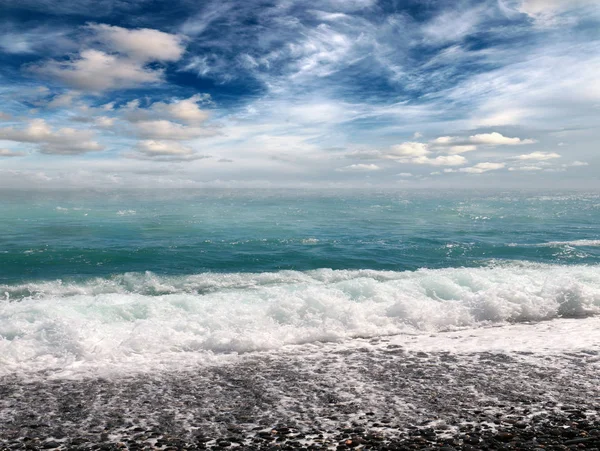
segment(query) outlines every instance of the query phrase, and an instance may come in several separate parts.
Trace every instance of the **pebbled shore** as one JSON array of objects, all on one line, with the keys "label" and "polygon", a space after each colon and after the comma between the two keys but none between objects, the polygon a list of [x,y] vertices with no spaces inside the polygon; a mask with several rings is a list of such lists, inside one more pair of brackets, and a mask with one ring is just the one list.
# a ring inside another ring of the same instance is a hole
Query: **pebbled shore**
[{"label": "pebbled shore", "polygon": [[[456,431],[448,432],[446,427],[392,426],[389,418],[378,419],[374,416],[371,420],[355,423],[348,427],[325,431],[276,425],[273,429],[254,428],[245,431],[242,427],[229,426],[226,433],[216,439],[198,432],[191,437],[182,438],[168,433],[163,433],[156,427],[148,428],[136,427],[130,430],[130,435],[117,441],[101,434],[98,440],[88,436],[48,439],[35,432],[19,440],[5,440],[1,449],[30,449],[109,450],[193,450],[234,448],[252,450],[338,449],[375,450],[526,450],[562,450],[577,449],[600,450],[600,420],[589,418],[589,413],[577,408],[564,407],[561,413],[538,414],[535,419],[528,416],[528,409],[512,408],[505,413],[497,413],[491,418],[485,414],[466,411],[464,419],[469,422],[462,425]],[[34,429],[44,429],[47,425],[28,426]]]},{"label": "pebbled shore", "polygon": [[277,352],[248,354],[225,363],[183,370],[74,379],[53,378],[51,373],[0,378],[0,449],[67,449],[71,450],[162,449],[330,449],[533,450],[600,449],[600,355],[596,348],[547,353],[480,351],[475,352],[421,351],[403,345],[392,339],[355,340],[350,343],[291,347]]}]

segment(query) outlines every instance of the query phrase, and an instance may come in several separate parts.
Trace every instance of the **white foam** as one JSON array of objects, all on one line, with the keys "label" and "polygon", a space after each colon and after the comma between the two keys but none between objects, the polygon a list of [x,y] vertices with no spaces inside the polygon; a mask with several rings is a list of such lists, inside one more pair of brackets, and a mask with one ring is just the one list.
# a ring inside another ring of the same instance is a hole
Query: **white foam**
[{"label": "white foam", "polygon": [[581,240],[552,241],[543,243],[531,244],[524,244],[512,243],[508,246],[515,247],[557,247],[561,246],[582,247],[596,247],[600,246],[600,239],[579,239]]},{"label": "white foam", "polygon": [[135,215],[137,214],[136,210],[128,209],[130,210],[121,210],[117,211],[117,215],[122,216],[128,216]]},{"label": "white foam", "polygon": [[0,373],[58,368],[73,373],[101,368],[149,370],[194,362],[207,362],[226,354],[276,349],[286,345],[400,334],[427,334],[460,328],[485,328],[491,325],[547,320],[555,318],[580,318],[600,314],[600,266],[562,266],[515,262],[479,268],[454,268],[405,272],[323,269],[305,272],[205,274],[176,277],[160,277],[153,274],[126,274],[110,279],[96,279],[77,284],[57,281],[0,287],[5,299],[0,302]]},{"label": "white foam", "polygon": [[580,239],[582,240],[562,241],[554,241],[543,244],[549,246],[573,246],[577,247],[578,246],[582,246],[595,247],[600,246],[600,240],[594,239]]}]

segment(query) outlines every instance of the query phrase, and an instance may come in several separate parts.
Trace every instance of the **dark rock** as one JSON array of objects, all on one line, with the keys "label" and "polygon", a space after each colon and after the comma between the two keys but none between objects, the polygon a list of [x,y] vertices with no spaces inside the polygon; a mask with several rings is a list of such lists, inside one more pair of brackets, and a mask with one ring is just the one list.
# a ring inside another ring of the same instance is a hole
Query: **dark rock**
[{"label": "dark rock", "polygon": [[503,442],[508,442],[510,441],[515,437],[514,434],[507,432],[500,432],[494,437],[499,440]]}]

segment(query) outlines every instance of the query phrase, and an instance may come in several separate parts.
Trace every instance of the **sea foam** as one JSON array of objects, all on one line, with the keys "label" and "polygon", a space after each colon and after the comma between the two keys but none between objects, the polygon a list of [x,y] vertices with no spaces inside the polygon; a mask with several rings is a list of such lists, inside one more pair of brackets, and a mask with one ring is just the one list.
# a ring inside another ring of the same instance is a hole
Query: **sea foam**
[{"label": "sea foam", "polygon": [[75,371],[79,368],[103,367],[153,369],[172,366],[182,362],[209,362],[213,359],[247,352],[278,349],[286,345],[410,333],[420,334],[464,328],[476,328],[497,324],[520,323],[558,318],[580,318],[600,314],[600,266],[570,266],[512,262],[472,268],[423,269],[413,272],[321,269],[307,272],[289,271],[258,273],[208,273],[184,276],[160,276],[150,273],[127,273],[107,279],[96,279],[75,283],[52,281],[0,286],[4,298],[0,303],[0,373],[54,369]]}]

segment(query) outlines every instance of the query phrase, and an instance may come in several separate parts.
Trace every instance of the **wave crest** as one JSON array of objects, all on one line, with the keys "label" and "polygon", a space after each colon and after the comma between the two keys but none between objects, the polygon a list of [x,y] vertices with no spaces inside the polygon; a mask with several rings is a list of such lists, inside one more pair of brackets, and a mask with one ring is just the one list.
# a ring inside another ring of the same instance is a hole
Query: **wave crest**
[{"label": "wave crest", "polygon": [[194,356],[202,359],[214,354],[274,349],[284,345],[406,333],[423,333],[463,327],[480,327],[496,323],[539,321],[562,317],[577,318],[600,314],[600,266],[567,266],[512,262],[474,268],[423,269],[412,272],[323,269],[305,272],[206,274],[172,277],[158,276],[151,273],[127,273],[107,279],[95,279],[80,283],[53,281],[0,287],[6,298],[0,302],[0,365],[7,370],[17,367],[75,366],[87,363],[119,365],[124,362],[164,362]]}]

